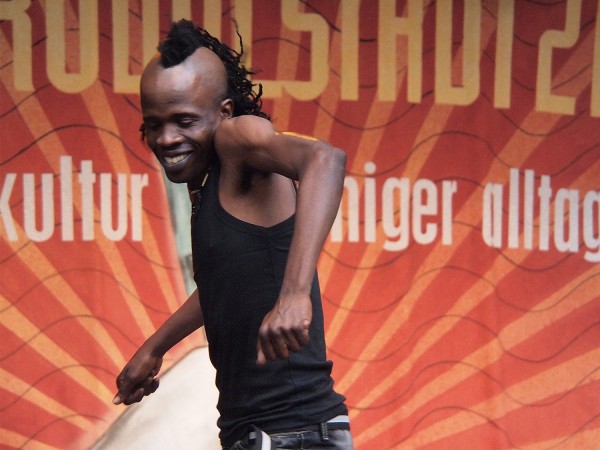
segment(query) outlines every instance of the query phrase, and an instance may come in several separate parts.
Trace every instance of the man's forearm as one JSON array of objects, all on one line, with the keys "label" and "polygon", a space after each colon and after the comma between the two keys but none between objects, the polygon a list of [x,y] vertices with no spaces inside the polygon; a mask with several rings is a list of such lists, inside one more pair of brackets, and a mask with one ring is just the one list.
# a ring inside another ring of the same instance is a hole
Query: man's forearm
[{"label": "man's forearm", "polygon": [[152,353],[156,356],[162,356],[175,345],[194,331],[201,327],[204,323],[197,290],[195,290],[181,307],[148,339],[144,345],[150,347]]},{"label": "man's forearm", "polygon": [[345,173],[345,154],[340,150],[328,146],[307,166],[305,173],[301,174],[300,179],[297,201],[295,234],[292,241],[282,288],[282,294],[300,291],[309,292],[318,258],[324,243],[337,213],[343,190],[343,180]]}]

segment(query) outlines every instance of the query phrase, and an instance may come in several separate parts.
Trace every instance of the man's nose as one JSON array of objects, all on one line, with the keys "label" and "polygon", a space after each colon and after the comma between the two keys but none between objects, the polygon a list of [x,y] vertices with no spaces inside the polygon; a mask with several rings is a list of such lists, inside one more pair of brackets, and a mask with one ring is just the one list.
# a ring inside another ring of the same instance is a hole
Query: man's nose
[{"label": "man's nose", "polygon": [[169,147],[181,143],[182,138],[178,131],[177,127],[172,124],[165,124],[162,128],[156,142],[162,147]]}]

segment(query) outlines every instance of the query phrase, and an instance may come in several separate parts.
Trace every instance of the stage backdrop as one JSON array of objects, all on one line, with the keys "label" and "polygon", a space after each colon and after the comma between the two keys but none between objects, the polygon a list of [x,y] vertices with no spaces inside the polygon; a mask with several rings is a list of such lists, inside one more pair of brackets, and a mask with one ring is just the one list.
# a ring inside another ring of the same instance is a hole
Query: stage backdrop
[{"label": "stage backdrop", "polygon": [[[178,255],[170,208],[160,168],[140,139],[139,74],[174,18],[190,17],[239,50],[233,18],[244,38],[245,60],[265,89],[265,106],[278,129],[313,135],[344,149],[349,156],[343,203],[319,263],[323,294],[329,357],[333,359],[336,388],[347,396],[357,449],[424,448],[592,448],[600,442],[600,53],[599,5],[595,0],[374,1],[346,0],[170,0],[1,0],[0,5],[0,189],[0,447],[5,448],[85,448],[93,444],[125,409],[112,406],[114,379],[131,354],[185,298],[186,254]],[[167,368],[194,346],[205,345],[201,333],[168,355]]]}]

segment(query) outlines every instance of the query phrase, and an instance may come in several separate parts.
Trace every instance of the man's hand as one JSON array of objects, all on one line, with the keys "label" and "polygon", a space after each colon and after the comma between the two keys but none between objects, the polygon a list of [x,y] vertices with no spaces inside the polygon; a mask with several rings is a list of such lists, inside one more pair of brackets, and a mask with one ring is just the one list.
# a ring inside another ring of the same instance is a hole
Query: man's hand
[{"label": "man's hand", "polygon": [[159,385],[159,380],[155,378],[158,374],[162,363],[162,357],[154,356],[151,352],[147,351],[142,347],[132,358],[123,369],[117,378],[118,394],[113,398],[113,403],[117,405],[123,403],[127,405],[141,401],[143,397],[155,392]]},{"label": "man's hand", "polygon": [[117,379],[118,392],[112,402],[117,405],[122,403],[129,404],[141,401],[143,397],[152,393],[159,387],[159,381],[155,378],[158,374],[163,360],[162,356],[175,345],[191,333],[203,325],[203,318],[197,290],[195,290],[181,307],[170,317],[160,327],[140,348],[126,365]]},{"label": "man's hand", "polygon": [[312,306],[310,297],[306,295],[288,295],[280,297],[275,306],[265,317],[259,330],[257,346],[257,365],[264,365],[268,360],[283,359],[288,358],[291,352],[296,352],[309,343],[309,327],[312,320]]}]

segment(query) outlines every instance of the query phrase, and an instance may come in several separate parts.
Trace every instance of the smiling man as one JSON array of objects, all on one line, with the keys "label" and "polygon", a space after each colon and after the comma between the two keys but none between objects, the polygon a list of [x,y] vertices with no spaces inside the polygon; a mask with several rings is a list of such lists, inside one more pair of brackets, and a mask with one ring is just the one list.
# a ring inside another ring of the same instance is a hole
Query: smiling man
[{"label": "smiling man", "polygon": [[187,183],[192,197],[192,241],[194,276],[198,289],[138,350],[117,378],[118,392],[113,403],[132,404],[155,391],[163,355],[175,344],[203,325],[206,329],[211,360],[216,369],[220,435],[223,449],[274,448],[353,449],[344,397],[333,391],[332,363],[326,359],[321,301],[316,271],[318,256],[334,219],[341,198],[345,166],[345,153],[322,141],[276,131],[261,108],[260,91],[256,93],[238,54],[187,20],[176,23],[144,71],[141,82],[142,132],[171,182]]}]

